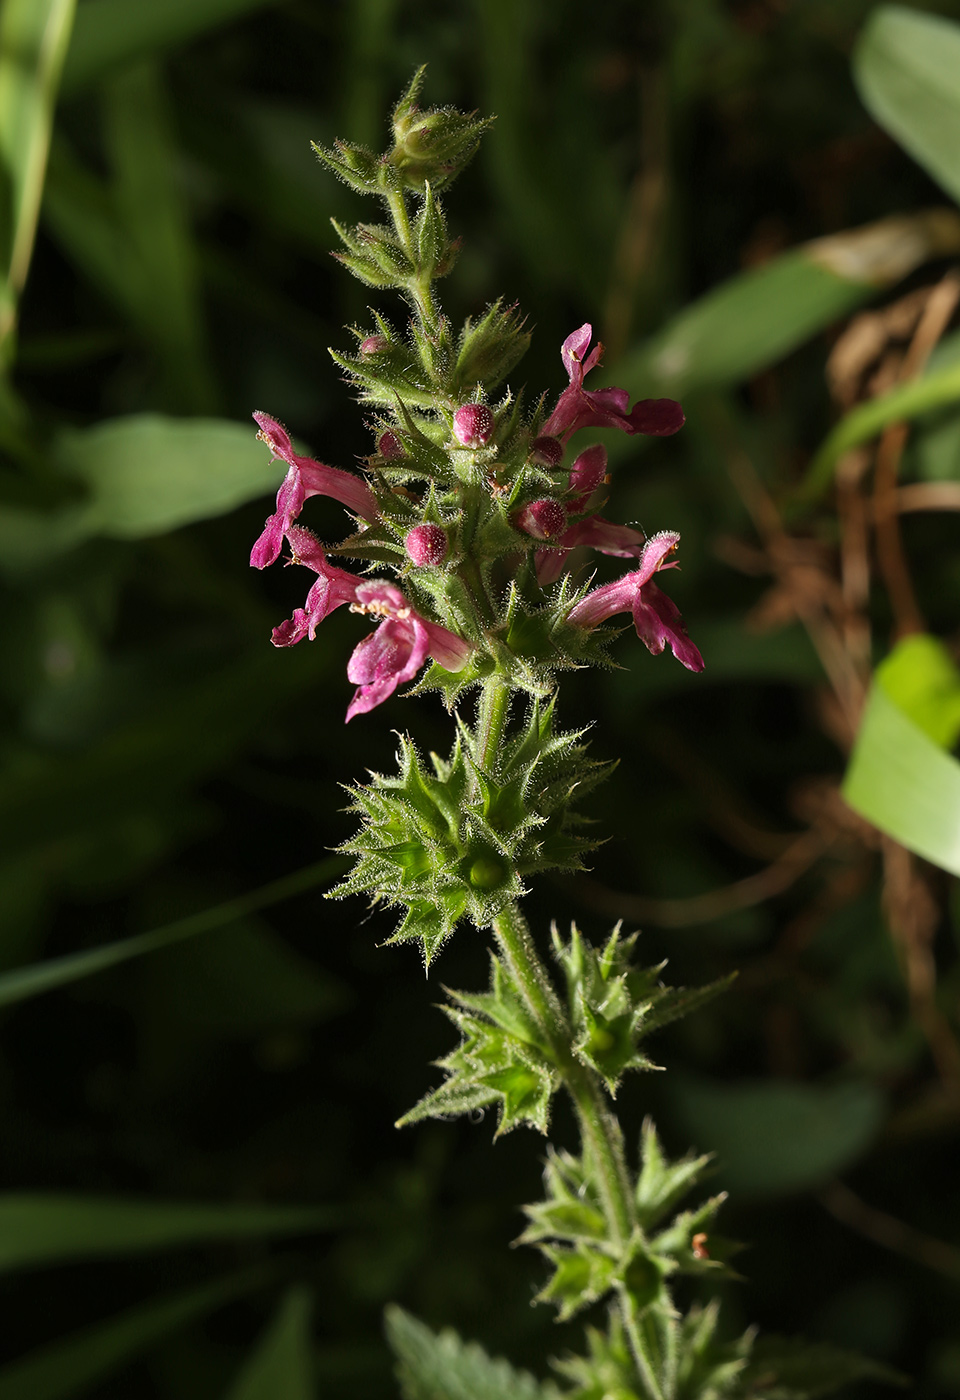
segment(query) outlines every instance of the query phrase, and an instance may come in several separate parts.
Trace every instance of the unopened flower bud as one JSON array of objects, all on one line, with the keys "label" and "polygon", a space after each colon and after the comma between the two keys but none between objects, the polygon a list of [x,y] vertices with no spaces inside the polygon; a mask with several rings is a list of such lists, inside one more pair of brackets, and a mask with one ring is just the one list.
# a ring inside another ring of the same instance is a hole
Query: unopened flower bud
[{"label": "unopened flower bud", "polygon": [[532,442],[528,455],[528,461],[538,465],[550,468],[556,468],[561,462],[564,450],[563,446],[557,438],[549,436],[540,436]]},{"label": "unopened flower bud", "polygon": [[446,556],[448,547],[447,535],[442,527],[433,523],[426,523],[413,527],[405,537],[405,548],[410,559],[416,567],[436,566],[442,563]]},{"label": "unopened flower bud", "polygon": [[394,460],[405,456],[406,454],[402,444],[396,434],[389,430],[385,430],[379,437],[377,443],[378,454],[386,460]]},{"label": "unopened flower bud", "polygon": [[389,341],[382,335],[377,334],[366,337],[359,346],[359,353],[363,356],[371,356],[381,354],[389,349]]},{"label": "unopened flower bud", "polygon": [[564,532],[567,521],[566,513],[560,503],[550,498],[545,498],[527,504],[516,514],[515,523],[518,528],[534,538],[542,540],[550,539]]},{"label": "unopened flower bud", "polygon": [[468,403],[457,409],[453,418],[453,430],[458,443],[467,448],[475,449],[485,446],[492,436],[494,427],[494,416],[488,406],[482,404]]}]

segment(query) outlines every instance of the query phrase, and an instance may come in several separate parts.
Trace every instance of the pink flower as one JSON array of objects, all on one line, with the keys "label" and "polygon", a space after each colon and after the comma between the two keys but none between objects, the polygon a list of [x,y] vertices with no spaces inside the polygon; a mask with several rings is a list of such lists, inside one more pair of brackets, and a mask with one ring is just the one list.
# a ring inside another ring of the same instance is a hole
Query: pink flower
[{"label": "pink flower", "polygon": [[338,500],[354,514],[375,521],[378,513],[374,494],[366,484],[353,474],[295,454],[288,433],[277,420],[262,412],[255,412],[253,416],[259,427],[258,437],[270,446],[275,456],[289,464],[289,470],[277,494],[276,512],[267,519],[264,530],[251,551],[250,562],[252,566],[261,569],[273,563],[280,554],[284,537],[288,535],[307,498],[316,495],[326,495]]},{"label": "pink flower", "polygon": [[317,573],[317,580],[308,592],[304,608],[295,610],[292,618],[273,629],[272,641],[275,646],[284,647],[295,645],[306,637],[314,639],[317,626],[337,607],[355,602],[357,588],[364,582],[351,573],[328,563],[322,545],[310,531],[294,525],[286,532],[291,548],[291,559],[287,562],[303,564]]},{"label": "pink flower", "polygon": [[583,390],[583,379],[601,360],[604,346],[599,342],[588,355],[593,326],[586,323],[564,340],[561,353],[570,381],[569,387],[562,392],[552,413],[542,427],[544,435],[560,436],[565,442],[573,433],[584,427],[616,427],[630,434],[669,435],[677,432],[685,420],[680,404],[668,399],[638,401],[630,410],[628,391],[614,387],[591,391]]},{"label": "pink flower", "polygon": [[383,580],[369,580],[358,585],[351,611],[379,616],[382,620],[376,630],[362,641],[353,652],[347,667],[348,678],[359,686],[347,711],[347,722],[357,715],[368,712],[388,698],[401,683],[412,680],[429,654],[447,670],[454,671],[463,668],[473,647],[469,643],[447,629],[420,616],[393,584]]},{"label": "pink flower", "polygon": [[631,612],[638,635],[652,654],[659,655],[668,643],[677,659],[690,671],[703,671],[704,663],[698,650],[689,638],[678,609],[652,580],[654,574],[663,568],[676,566],[668,557],[677,547],[679,534],[663,530],[648,539],[641,552],[639,568],[615,581],[592,590],[569,613],[567,621],[576,626],[591,629],[620,612]]},{"label": "pink flower", "polygon": [[567,509],[572,514],[578,514],[585,511],[592,495],[604,483],[607,472],[607,451],[601,444],[594,444],[581,453],[575,460],[570,471],[568,488],[576,497],[568,502]]},{"label": "pink flower", "polygon": [[595,514],[573,524],[554,541],[558,548],[538,551],[536,559],[536,575],[541,586],[546,586],[560,577],[570,551],[579,546],[588,546],[608,555],[625,558],[641,556],[645,538],[643,534],[631,527],[617,524]]},{"label": "pink flower", "polygon": [[495,424],[494,416],[490,408],[483,404],[469,403],[460,406],[453,415],[453,430],[455,438],[461,446],[472,449],[477,449],[486,445],[492,436]]}]

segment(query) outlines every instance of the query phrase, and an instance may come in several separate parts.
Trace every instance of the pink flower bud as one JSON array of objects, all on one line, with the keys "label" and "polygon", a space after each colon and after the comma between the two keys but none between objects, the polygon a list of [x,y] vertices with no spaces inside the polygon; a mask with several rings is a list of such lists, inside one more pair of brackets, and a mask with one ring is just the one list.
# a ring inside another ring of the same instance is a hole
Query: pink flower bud
[{"label": "pink flower bud", "polygon": [[385,430],[378,439],[377,448],[380,455],[386,460],[394,460],[405,456],[406,454],[402,444],[397,436],[391,430]]},{"label": "pink flower bud", "polygon": [[447,534],[440,525],[426,522],[411,529],[405,537],[405,548],[410,559],[416,567],[436,566],[442,563],[446,556],[448,547]]},{"label": "pink flower bud", "polygon": [[453,431],[458,442],[464,447],[475,449],[485,446],[491,438],[494,427],[494,417],[488,406],[469,402],[456,410],[453,420]]},{"label": "pink flower bud", "polygon": [[552,538],[562,533],[566,527],[567,520],[566,513],[560,503],[550,498],[545,498],[527,504],[515,515],[515,523],[518,528],[536,539],[544,540]]},{"label": "pink flower bud", "polygon": [[557,438],[543,435],[535,439],[531,445],[528,455],[528,460],[538,465],[550,468],[556,468],[561,462],[564,451],[563,446]]},{"label": "pink flower bud", "polygon": [[371,356],[380,354],[389,349],[389,341],[382,335],[376,334],[367,337],[360,343],[359,352],[362,356]]}]

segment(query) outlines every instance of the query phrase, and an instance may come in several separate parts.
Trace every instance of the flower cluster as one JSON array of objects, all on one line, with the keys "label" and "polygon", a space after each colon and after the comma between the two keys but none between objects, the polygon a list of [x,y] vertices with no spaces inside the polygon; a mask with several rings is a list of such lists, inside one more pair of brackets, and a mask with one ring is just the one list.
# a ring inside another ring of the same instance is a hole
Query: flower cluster
[{"label": "flower cluster", "polygon": [[[384,702],[400,684],[414,679],[429,658],[447,673],[464,673],[467,684],[504,660],[503,638],[510,582],[497,598],[493,566],[501,560],[501,574],[516,574],[530,552],[545,615],[587,633],[621,610],[632,613],[638,634],[654,655],[668,645],[689,670],[702,670],[702,657],[688,637],[677,609],[652,580],[655,573],[672,564],[679,536],[664,531],[648,540],[637,530],[601,517],[597,505],[607,478],[607,450],[595,443],[579,453],[566,473],[561,469],[567,442],[584,427],[616,427],[629,434],[668,435],[684,423],[681,408],[671,400],[644,400],[630,406],[625,389],[585,390],[584,376],[599,363],[603,345],[591,347],[592,327],[586,323],[564,340],[561,355],[570,381],[546,419],[518,427],[483,401],[447,406],[440,395],[433,415],[380,427],[369,480],[296,453],[287,432],[272,416],[255,413],[260,437],[288,467],[275,507],[252,551],[250,564],[261,569],[276,561],[287,539],[290,563],[301,564],[317,575],[303,606],[273,631],[274,646],[287,647],[314,636],[319,623],[340,605],[377,619],[377,630],[358,644],[348,664],[348,676],[358,687],[347,713],[348,720]],[[372,546],[406,577],[407,593],[385,579],[360,576],[331,564],[317,537],[297,523],[307,498],[321,494],[341,502],[355,519],[356,534],[341,548],[360,557]],[[633,573],[588,592],[555,619],[544,591],[570,569],[572,551],[580,547],[639,562]],[[417,462],[418,436],[453,463],[451,472]],[[366,361],[384,355],[390,344],[383,335],[363,338],[358,357]],[[477,572],[488,597],[479,601],[462,582]],[[420,483],[419,495],[390,481],[390,469]],[[437,494],[445,475],[454,489]],[[478,477],[487,488],[481,496],[476,489]]]}]

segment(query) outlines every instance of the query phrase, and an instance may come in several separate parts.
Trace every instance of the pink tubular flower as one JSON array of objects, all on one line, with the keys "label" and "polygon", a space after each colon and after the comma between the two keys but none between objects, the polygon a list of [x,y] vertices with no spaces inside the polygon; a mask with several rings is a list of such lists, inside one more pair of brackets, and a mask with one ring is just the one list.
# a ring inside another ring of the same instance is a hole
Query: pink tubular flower
[{"label": "pink tubular flower", "polygon": [[279,422],[265,413],[255,412],[253,416],[259,427],[258,437],[270,446],[275,456],[289,464],[289,470],[277,494],[276,512],[267,519],[264,530],[253,547],[250,558],[251,566],[261,569],[275,562],[281,551],[284,536],[288,535],[307,498],[316,495],[326,495],[341,502],[354,514],[369,520],[377,519],[376,499],[368,486],[353,474],[294,453],[289,435]]},{"label": "pink tubular flower", "polygon": [[490,408],[483,404],[469,403],[460,406],[453,415],[453,430],[455,438],[461,446],[472,449],[477,449],[486,445],[492,436],[495,424],[494,416]]},{"label": "pink tubular flower", "polygon": [[668,399],[640,400],[629,410],[629,395],[626,390],[612,387],[593,391],[584,391],[583,382],[586,374],[600,363],[604,346],[599,342],[588,355],[593,326],[586,322],[563,342],[561,354],[570,382],[542,429],[543,434],[557,436],[564,441],[583,427],[616,427],[630,434],[669,435],[677,432],[685,420],[680,404]]},{"label": "pink tubular flower", "polygon": [[317,573],[317,580],[309,590],[304,608],[295,610],[292,617],[274,629],[272,635],[273,646],[281,647],[292,646],[307,637],[314,639],[317,626],[337,607],[355,602],[357,589],[364,581],[350,573],[328,563],[322,545],[310,531],[298,526],[291,526],[287,533],[292,552],[289,562],[302,564]]},{"label": "pink tubular flower", "polygon": [[667,558],[677,547],[679,534],[663,530],[649,538],[641,551],[639,568],[615,581],[592,590],[569,613],[567,622],[590,630],[619,612],[631,612],[638,635],[653,655],[660,654],[668,642],[675,657],[689,670],[697,672],[704,670],[703,656],[689,638],[678,609],[653,581],[653,575],[663,567],[675,567]]},{"label": "pink tubular flower", "polygon": [[543,587],[555,582],[563,572],[569,552],[579,546],[591,547],[605,554],[622,558],[641,557],[644,545],[645,535],[631,527],[617,524],[595,514],[573,524],[554,541],[558,548],[538,551],[536,559],[536,573],[539,584]]},{"label": "pink tubular flower", "polygon": [[357,715],[368,712],[388,698],[401,683],[412,680],[429,655],[448,671],[460,670],[466,662],[472,649],[472,645],[442,626],[428,621],[418,614],[394,585],[384,580],[373,579],[359,583],[350,610],[379,616],[382,620],[376,630],[362,641],[353,652],[347,667],[348,678],[359,686],[347,711],[347,722]]},{"label": "pink tubular flower", "polygon": [[572,514],[578,514],[586,510],[589,502],[595,491],[604,483],[607,472],[607,451],[601,444],[594,444],[581,453],[575,460],[570,471],[568,488],[576,497],[567,503],[567,509]]}]

